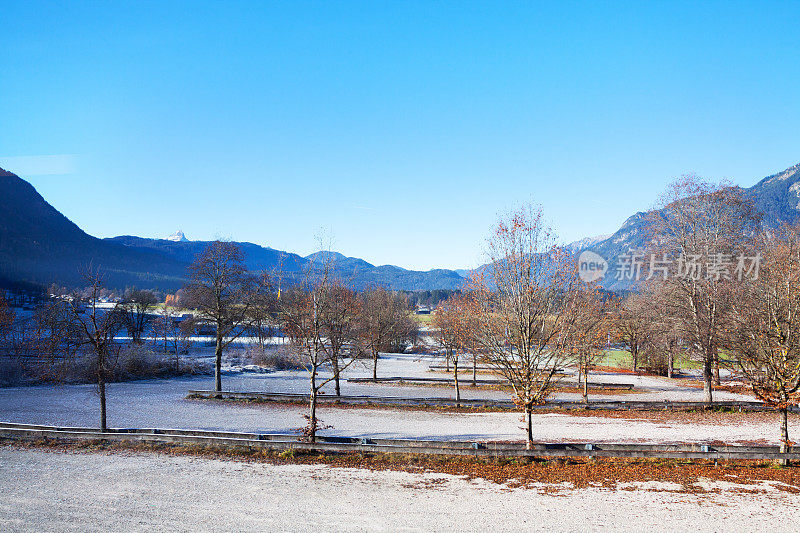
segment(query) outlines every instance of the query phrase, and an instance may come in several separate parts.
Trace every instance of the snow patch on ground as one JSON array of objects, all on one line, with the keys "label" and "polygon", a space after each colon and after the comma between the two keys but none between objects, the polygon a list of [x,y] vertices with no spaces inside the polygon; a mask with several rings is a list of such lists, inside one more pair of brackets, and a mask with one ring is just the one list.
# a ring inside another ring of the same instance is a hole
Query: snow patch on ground
[{"label": "snow patch on ground", "polygon": [[[188,389],[213,389],[213,377],[202,376],[115,383],[108,385],[108,421],[112,427],[186,428],[277,433],[294,433],[305,425],[306,406],[300,405],[250,404],[185,400]],[[522,419],[517,412],[475,412],[407,411],[399,409],[344,409],[322,406],[319,410],[320,421],[331,427],[322,434],[367,437],[466,440],[519,440],[524,436]],[[534,414],[535,439],[541,441],[617,442],[707,442],[715,440],[729,442],[762,441],[778,444],[777,415],[774,422],[761,420],[740,424],[665,422],[661,421],[577,416],[555,413]],[[96,426],[98,422],[98,398],[93,385],[66,385],[7,388],[0,390],[0,421],[68,426]],[[267,373],[245,373],[223,377],[224,390],[288,392],[307,392],[308,380],[305,371]],[[402,396],[453,396],[452,388],[392,386],[342,383],[342,394]],[[433,358],[417,355],[397,355],[380,359],[380,375],[430,375],[427,369]],[[696,388],[687,392],[669,380],[619,375],[603,375],[602,380],[640,379],[643,386],[660,387],[683,399],[696,394]],[[509,397],[506,392],[474,389],[463,385],[464,397]],[[800,419],[791,418],[790,435],[800,431]],[[358,373],[371,374],[370,366],[359,363]],[[654,393],[660,399],[666,392]]]}]

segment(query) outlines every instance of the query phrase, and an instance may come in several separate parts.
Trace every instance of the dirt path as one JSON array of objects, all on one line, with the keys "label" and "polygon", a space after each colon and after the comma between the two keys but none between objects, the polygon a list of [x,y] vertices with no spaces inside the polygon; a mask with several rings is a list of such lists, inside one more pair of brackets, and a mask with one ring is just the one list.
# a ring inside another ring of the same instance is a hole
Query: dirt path
[{"label": "dirt path", "polygon": [[141,453],[74,453],[0,447],[0,528],[4,531],[196,531],[213,530],[240,531],[431,531],[542,530],[583,531],[601,529],[625,531],[796,531],[800,524],[797,496],[763,486],[756,491],[744,494],[739,486],[725,483],[710,484],[714,493],[692,494],[671,492],[669,484],[632,485],[621,490],[598,488],[551,491],[552,487],[521,489],[442,474],[416,474],[309,465],[277,465]]}]

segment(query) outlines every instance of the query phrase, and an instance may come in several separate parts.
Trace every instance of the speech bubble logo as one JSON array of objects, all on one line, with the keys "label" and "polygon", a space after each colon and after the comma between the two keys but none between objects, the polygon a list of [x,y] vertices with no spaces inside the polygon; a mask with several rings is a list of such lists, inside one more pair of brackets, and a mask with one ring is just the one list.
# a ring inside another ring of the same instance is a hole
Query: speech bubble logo
[{"label": "speech bubble logo", "polygon": [[608,269],[608,262],[601,256],[594,252],[586,250],[579,255],[578,262],[578,269],[579,277],[585,282],[590,282],[597,281],[603,278]]}]

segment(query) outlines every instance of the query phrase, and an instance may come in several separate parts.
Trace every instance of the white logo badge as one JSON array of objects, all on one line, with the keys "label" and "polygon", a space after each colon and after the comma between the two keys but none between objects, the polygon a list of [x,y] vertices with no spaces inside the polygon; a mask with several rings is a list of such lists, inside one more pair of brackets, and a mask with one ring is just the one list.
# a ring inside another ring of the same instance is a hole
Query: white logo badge
[{"label": "white logo badge", "polygon": [[599,280],[603,278],[608,269],[608,263],[603,257],[591,251],[586,250],[581,253],[578,259],[578,263],[579,277],[585,282],[591,282]]}]

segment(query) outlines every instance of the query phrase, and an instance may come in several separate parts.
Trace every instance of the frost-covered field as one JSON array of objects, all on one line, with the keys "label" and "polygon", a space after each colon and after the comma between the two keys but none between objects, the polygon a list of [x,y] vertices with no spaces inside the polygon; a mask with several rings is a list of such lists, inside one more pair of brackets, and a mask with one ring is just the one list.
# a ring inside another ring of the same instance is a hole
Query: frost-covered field
[{"label": "frost-covered field", "polygon": [[[213,388],[213,377],[142,381],[110,384],[108,392],[109,424],[113,427],[168,427],[292,433],[305,425],[305,409],[302,405],[242,404],[184,399],[188,390]],[[777,444],[777,422],[766,416],[733,418],[729,422],[701,422],[642,420],[631,418],[609,418],[542,413],[534,415],[535,439],[545,441],[600,441],[700,442],[718,440],[732,443],[763,440]],[[321,433],[353,436],[474,440],[521,439],[523,434],[520,416],[512,412],[480,412],[458,413],[419,410],[343,408],[321,406],[319,413],[322,422],[330,427]],[[98,401],[92,385],[25,387],[0,389],[0,421],[57,425],[97,425]],[[303,371],[225,375],[223,384],[226,389],[286,392],[307,392],[307,376]],[[632,397],[650,396],[695,399],[702,391],[677,385],[665,379],[619,375],[601,376],[603,380],[635,381],[637,387],[652,391]],[[453,396],[450,387],[415,387],[342,383],[343,394],[426,396]],[[416,356],[391,356],[380,361],[380,375],[432,375],[427,369],[432,360]],[[463,388],[465,397],[508,397],[504,392],[472,389],[466,384]],[[793,417],[790,430],[795,434],[800,430],[800,421]],[[371,369],[359,367],[350,375],[367,375]],[[720,397],[739,397],[728,393],[720,393]]]},{"label": "frost-covered field", "polygon": [[[670,484],[652,483],[606,488],[573,488],[555,485],[518,488],[442,474],[423,474],[310,465],[278,465],[132,452],[82,453],[0,446],[0,531],[124,530],[327,531],[428,531],[543,530],[582,531],[600,529],[639,531],[684,531],[797,530],[800,519],[797,497],[766,484],[741,486],[708,481],[703,494],[688,493]],[[110,384],[108,392],[109,424],[114,427],[169,427],[293,433],[304,425],[305,406],[185,400],[187,390],[212,388],[212,376]],[[722,415],[708,418],[640,418],[634,414],[619,418],[540,413],[534,416],[535,439],[542,441],[683,442],[725,441],[730,443],[760,440],[777,443],[777,424],[767,416]],[[524,435],[519,413],[320,407],[319,414],[328,435],[474,440],[519,440]],[[57,425],[97,425],[98,398],[92,385],[0,388],[0,420]],[[225,374],[223,385],[228,390],[307,392],[307,376],[303,371]],[[603,374],[593,380],[632,382],[640,392],[632,397],[659,399],[700,399],[701,391],[667,379]],[[343,383],[342,393],[402,396],[453,396],[452,388]],[[392,355],[380,360],[380,376],[431,376],[429,357]],[[472,389],[465,375],[464,397],[505,398],[503,391]],[[349,375],[370,376],[370,366],[353,367]],[[791,419],[791,432],[800,432],[800,419]],[[723,393],[722,398],[742,397]]]},{"label": "frost-covered field", "polygon": [[635,491],[592,488],[552,492],[516,488],[441,474],[427,474],[336,468],[319,465],[276,465],[198,458],[130,453],[67,453],[44,450],[0,448],[0,529],[4,531],[470,531],[589,531],[598,529],[624,531],[796,531],[800,525],[800,510],[796,496],[761,484],[758,493],[742,494],[735,489],[755,487],[709,482],[705,488],[719,492],[700,494],[670,492],[668,484],[645,484]]}]

